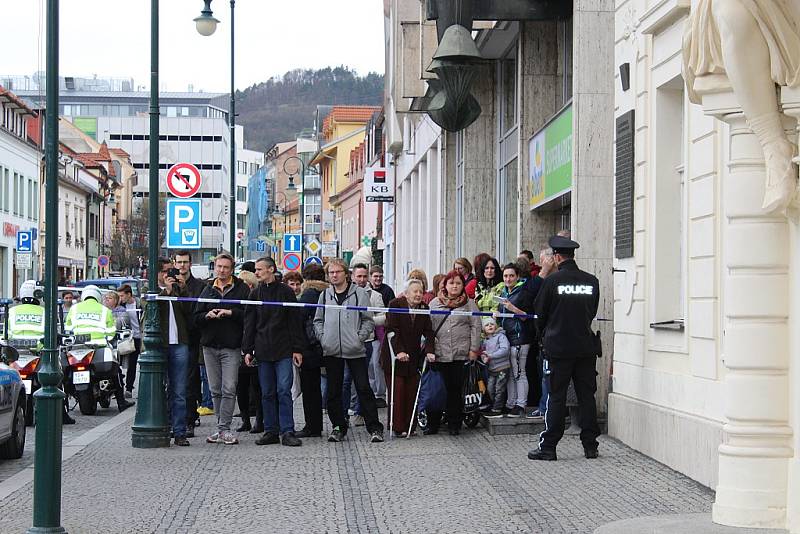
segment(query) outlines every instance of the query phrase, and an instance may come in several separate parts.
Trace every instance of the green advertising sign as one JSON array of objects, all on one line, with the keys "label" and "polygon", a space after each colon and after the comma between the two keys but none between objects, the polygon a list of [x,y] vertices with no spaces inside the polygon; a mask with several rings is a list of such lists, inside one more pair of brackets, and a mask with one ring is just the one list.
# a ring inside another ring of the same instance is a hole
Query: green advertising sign
[{"label": "green advertising sign", "polygon": [[73,120],[73,125],[80,130],[89,136],[93,139],[97,140],[97,118],[93,117],[74,117]]},{"label": "green advertising sign", "polygon": [[572,159],[573,131],[572,122],[573,116],[571,103],[560,112],[542,129],[529,140],[529,148],[530,209],[534,209],[546,203],[570,190],[572,185]]}]

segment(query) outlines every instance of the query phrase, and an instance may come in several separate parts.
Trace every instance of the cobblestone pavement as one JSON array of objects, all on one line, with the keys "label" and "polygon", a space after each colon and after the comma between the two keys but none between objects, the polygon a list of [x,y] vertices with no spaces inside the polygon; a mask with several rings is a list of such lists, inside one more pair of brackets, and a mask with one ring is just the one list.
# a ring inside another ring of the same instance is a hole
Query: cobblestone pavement
[{"label": "cobblestone pavement", "polygon": [[[119,414],[116,404],[112,399],[111,407],[107,409],[99,407],[95,416],[85,416],[81,414],[76,406],[69,414],[76,420],[76,424],[63,426],[63,443],[67,443],[91,429],[104,423]],[[30,425],[27,429],[26,445],[22,459],[11,461],[0,461],[0,483],[21,471],[33,465],[35,445],[35,427]],[[70,399],[72,405],[75,399]],[[1,527],[0,532],[3,532]]]},{"label": "cobblestone pavement", "polygon": [[[65,462],[63,473],[62,524],[70,533],[129,532],[195,533],[217,529],[234,532],[378,533],[513,533],[591,533],[596,527],[612,521],[640,516],[711,511],[713,492],[609,438],[601,437],[600,460],[585,461],[578,438],[566,437],[559,448],[559,462],[531,462],[525,456],[534,439],[530,436],[491,436],[481,429],[463,431],[461,436],[423,436],[370,444],[363,426],[354,429],[341,444],[328,443],[324,438],[305,439],[302,447],[254,446],[255,435],[242,434],[240,446],[208,445],[203,439],[213,419],[205,416],[191,447],[148,450],[130,448],[130,423],[122,424]],[[1,532],[22,532],[31,524],[31,483],[2,500]]]}]

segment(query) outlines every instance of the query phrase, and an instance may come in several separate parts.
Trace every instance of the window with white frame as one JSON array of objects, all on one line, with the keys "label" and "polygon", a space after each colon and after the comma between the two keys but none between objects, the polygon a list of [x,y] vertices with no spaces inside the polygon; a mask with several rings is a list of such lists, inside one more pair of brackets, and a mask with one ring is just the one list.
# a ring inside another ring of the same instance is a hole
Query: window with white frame
[{"label": "window with white frame", "polygon": [[321,231],[321,195],[317,193],[312,194],[304,194],[304,206],[303,208],[305,216],[304,234],[319,234]]},{"label": "window with white frame", "polygon": [[683,327],[686,302],[686,209],[686,196],[687,192],[684,169],[686,136],[685,116],[686,112],[685,95],[683,78],[678,76],[657,89],[655,100],[655,126],[654,161],[654,205],[653,238],[654,248],[652,262],[654,274],[653,316],[651,322],[654,326],[679,330]]}]

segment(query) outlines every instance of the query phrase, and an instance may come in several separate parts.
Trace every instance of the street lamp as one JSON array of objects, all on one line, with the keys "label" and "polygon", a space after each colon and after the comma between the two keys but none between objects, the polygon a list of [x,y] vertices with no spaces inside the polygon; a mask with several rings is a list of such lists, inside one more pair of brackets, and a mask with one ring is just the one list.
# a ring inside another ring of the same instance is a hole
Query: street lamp
[{"label": "street lamp", "polygon": [[[145,306],[144,337],[144,350],[139,358],[139,392],[132,432],[132,447],[137,448],[147,448],[168,447],[170,443],[169,432],[166,415],[166,402],[164,385],[167,360],[161,344],[158,303],[150,300]],[[158,292],[157,272],[160,243],[159,234],[159,91],[158,71],[159,59],[159,43],[158,39],[159,25],[159,0],[151,0],[151,67],[149,123],[149,168],[148,231],[149,235],[148,250],[148,290],[151,294]]]},{"label": "street lamp", "polygon": [[[230,35],[231,39],[230,84],[230,110],[229,115],[230,137],[230,185],[229,232],[230,244],[229,249],[235,256],[236,222],[236,153],[235,130],[235,94],[234,63],[235,55],[234,22],[235,0],[230,0],[231,16],[231,30]],[[200,16],[194,19],[197,30],[201,35],[206,36],[213,34],[219,21],[214,17],[210,5],[212,0],[203,0],[205,4]]]},{"label": "street lamp", "polygon": [[35,394],[35,428],[36,444],[34,458],[33,526],[29,529],[28,533],[65,533],[61,520],[62,406],[65,396],[58,387],[63,378],[58,346],[57,291],[58,247],[58,183],[59,163],[58,158],[59,56],[59,0],[47,0],[46,41],[47,53],[46,64],[45,169],[45,315],[44,349],[37,376],[42,386]]},{"label": "street lamp", "polygon": [[205,6],[200,15],[194,19],[198,33],[203,36],[211,36],[215,31],[219,20],[213,17],[213,13],[210,7],[211,0],[204,0]]},{"label": "street lamp", "polygon": [[[298,174],[299,170],[300,178],[300,190],[299,207],[300,229],[300,240],[301,246],[300,257],[303,258],[305,220],[304,205],[305,183],[305,163],[299,156],[290,156],[283,162],[283,171],[289,175],[289,183],[286,190],[296,190],[296,187],[294,183],[294,176]],[[289,161],[296,160],[299,164],[299,166],[295,167],[293,172],[288,170],[286,166]]]}]

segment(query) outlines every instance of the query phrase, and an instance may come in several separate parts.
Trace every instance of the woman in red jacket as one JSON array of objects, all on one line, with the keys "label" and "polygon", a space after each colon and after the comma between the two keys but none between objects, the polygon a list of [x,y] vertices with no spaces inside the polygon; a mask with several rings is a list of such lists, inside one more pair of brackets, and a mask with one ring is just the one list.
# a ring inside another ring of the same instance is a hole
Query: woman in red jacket
[{"label": "woman in red jacket", "polygon": [[[385,374],[388,389],[387,394],[390,399],[394,389],[394,405],[391,431],[404,438],[411,423],[415,398],[419,381],[418,368],[426,354],[434,355],[434,341],[435,335],[432,329],[430,316],[389,312],[387,316],[385,327],[387,335],[383,342],[380,362]],[[424,289],[421,280],[412,279],[407,282],[407,288],[403,296],[392,300],[389,304],[391,308],[429,309],[423,301]],[[396,356],[394,384],[391,379],[391,354],[387,343],[391,343]],[[389,335],[392,331],[395,335],[390,340]],[[424,336],[424,347],[421,341]]]}]

